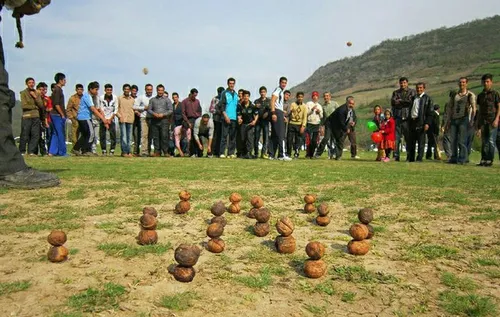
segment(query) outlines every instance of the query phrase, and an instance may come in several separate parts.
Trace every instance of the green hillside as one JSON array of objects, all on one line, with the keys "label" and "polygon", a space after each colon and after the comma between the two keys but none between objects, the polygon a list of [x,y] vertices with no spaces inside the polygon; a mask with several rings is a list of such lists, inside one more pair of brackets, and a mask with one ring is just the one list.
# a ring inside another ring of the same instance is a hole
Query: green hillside
[{"label": "green hillside", "polygon": [[[403,38],[387,40],[371,48],[362,55],[329,63],[315,71],[307,80],[293,88],[293,92],[302,91],[308,94],[315,90],[333,92],[334,99],[341,104],[347,95],[355,96],[358,106],[358,115],[364,120],[370,118],[372,106],[378,103],[384,107],[390,106],[390,96],[397,87],[399,77],[404,76],[409,77],[411,85],[419,81],[425,81],[428,86],[427,93],[443,108],[450,90],[456,88],[456,82],[460,76],[468,76],[470,80],[470,88],[477,93],[481,90],[480,79],[482,74],[489,72],[497,76],[497,81],[500,81],[500,21],[500,15],[489,18],[470,22],[454,27],[437,29],[416,35],[407,36]],[[357,130],[360,131],[359,143],[366,146],[369,142],[369,137],[363,126]]]}]

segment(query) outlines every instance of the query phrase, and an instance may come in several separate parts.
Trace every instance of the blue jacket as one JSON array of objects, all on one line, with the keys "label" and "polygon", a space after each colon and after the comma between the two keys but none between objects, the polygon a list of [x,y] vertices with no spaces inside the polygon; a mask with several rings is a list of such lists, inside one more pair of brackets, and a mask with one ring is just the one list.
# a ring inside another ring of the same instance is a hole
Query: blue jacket
[{"label": "blue jacket", "polygon": [[239,100],[238,95],[239,94],[235,91],[231,92],[227,89],[221,94],[220,105],[221,112],[226,112],[226,113],[230,120],[237,120],[237,108]]}]

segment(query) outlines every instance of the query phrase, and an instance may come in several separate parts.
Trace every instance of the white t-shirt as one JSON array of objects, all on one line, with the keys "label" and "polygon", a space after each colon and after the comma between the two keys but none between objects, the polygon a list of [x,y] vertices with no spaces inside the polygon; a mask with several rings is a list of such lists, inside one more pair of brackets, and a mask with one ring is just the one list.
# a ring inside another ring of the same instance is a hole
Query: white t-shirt
[{"label": "white t-shirt", "polygon": [[274,105],[276,110],[280,110],[283,111],[284,107],[284,93],[283,89],[280,88],[282,87],[278,87],[273,91],[272,95],[277,97],[276,101]]},{"label": "white t-shirt", "polygon": [[145,93],[144,95],[138,96],[135,100],[133,107],[133,110],[138,111],[141,113],[141,118],[146,118],[148,115],[147,110],[146,112],[145,108],[148,107],[150,99],[153,97],[153,93],[151,96],[148,97]]},{"label": "white t-shirt", "polygon": [[112,97],[111,101],[109,102],[105,99],[105,95],[101,95],[99,98],[99,102],[97,107],[103,110],[105,119],[109,119],[114,115],[116,115],[118,109],[117,104],[117,96],[113,94]]}]

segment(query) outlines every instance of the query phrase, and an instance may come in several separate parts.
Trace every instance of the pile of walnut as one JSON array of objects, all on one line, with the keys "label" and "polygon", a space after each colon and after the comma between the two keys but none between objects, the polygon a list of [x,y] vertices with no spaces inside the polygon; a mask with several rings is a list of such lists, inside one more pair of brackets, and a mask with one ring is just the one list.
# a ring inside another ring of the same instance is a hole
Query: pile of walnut
[{"label": "pile of walnut", "polygon": [[226,207],[222,201],[219,201],[212,206],[211,211],[214,216],[211,220],[211,222],[207,229],[207,235],[210,239],[207,244],[207,250],[213,253],[219,253],[223,252],[225,247],[225,242],[219,237],[222,235],[227,222],[223,215],[226,211]]},{"label": "pile of walnut", "polygon": [[270,226],[269,222],[271,215],[270,211],[264,207],[264,203],[262,199],[258,196],[254,196],[250,201],[252,208],[247,215],[249,218],[256,219],[257,221],[253,228],[254,234],[259,237],[263,237],[268,235],[270,231]]},{"label": "pile of walnut", "polygon": [[176,248],[174,255],[175,259],[178,263],[174,268],[172,273],[174,277],[177,281],[186,283],[191,282],[194,278],[196,273],[193,267],[197,262],[199,258],[201,251],[196,245],[182,244]]},{"label": "pile of walnut", "polygon": [[292,235],[294,230],[294,226],[291,220],[287,217],[282,217],[277,221],[276,226],[277,231],[281,234],[275,238],[275,245],[276,249],[279,253],[286,254],[290,254],[294,252],[296,247],[296,243],[295,239]]},{"label": "pile of walnut", "polygon": [[373,219],[373,210],[369,208],[362,208],[358,213],[358,219],[362,223],[354,224],[350,227],[349,232],[353,239],[348,244],[347,248],[349,253],[355,255],[364,255],[368,253],[370,249],[370,244],[368,240],[372,238],[374,234],[374,230],[370,223]]},{"label": "pile of walnut", "polygon": [[305,261],[304,266],[304,272],[307,277],[312,278],[317,278],[321,277],[326,273],[327,267],[325,262],[321,259],[324,255],[325,249],[324,245],[318,242],[309,242],[306,247],[306,252],[309,257],[309,259]]},{"label": "pile of walnut", "polygon": [[56,263],[61,262],[67,260],[68,252],[68,248],[64,247],[64,243],[66,243],[67,239],[65,232],[58,230],[53,230],[48,236],[47,241],[53,246],[49,250],[47,254],[49,261]]},{"label": "pile of walnut", "polygon": [[240,203],[242,201],[242,197],[240,194],[236,193],[232,193],[229,198],[229,199],[231,203],[227,209],[228,212],[232,214],[236,214],[240,213],[241,210]]},{"label": "pile of walnut", "polygon": [[191,206],[189,200],[191,199],[191,195],[188,191],[184,190],[182,190],[179,194],[180,201],[175,207],[174,213],[179,214],[184,214],[188,212],[190,210]]},{"label": "pile of walnut", "polygon": [[140,245],[152,245],[156,244],[158,240],[158,236],[156,231],[157,225],[157,217],[158,213],[154,207],[145,207],[143,210],[143,214],[140,218],[140,224],[141,230],[137,236],[137,240]]}]

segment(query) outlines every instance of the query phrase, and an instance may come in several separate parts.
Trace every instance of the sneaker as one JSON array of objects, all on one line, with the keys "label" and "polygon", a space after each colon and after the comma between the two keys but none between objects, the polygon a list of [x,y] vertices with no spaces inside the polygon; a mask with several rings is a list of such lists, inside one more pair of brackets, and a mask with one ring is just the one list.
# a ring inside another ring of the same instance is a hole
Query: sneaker
[{"label": "sneaker", "polygon": [[94,153],[90,152],[89,152],[82,153],[82,156],[94,156]]},{"label": "sneaker", "polygon": [[247,155],[242,156],[239,158],[246,159],[251,159],[251,157],[248,153]]},{"label": "sneaker", "polygon": [[269,155],[268,160],[277,160],[273,157],[270,157]]},{"label": "sneaker", "polygon": [[[73,150],[72,149],[71,153],[76,156],[80,156],[82,155],[81,151]],[[50,153],[49,156],[52,156]]]},{"label": "sneaker", "polygon": [[102,156],[107,156],[107,152],[106,151],[102,151]]},{"label": "sneaker", "polygon": [[229,155],[228,158],[233,159],[237,158],[236,157],[236,155],[232,154],[233,155]]},{"label": "sneaker", "polygon": [[290,157],[286,156],[282,157],[277,159],[280,161],[292,161],[292,159]]},{"label": "sneaker", "polygon": [[350,157],[355,160],[359,160],[361,158],[358,156],[353,156],[355,157]]},{"label": "sneaker", "polygon": [[294,159],[298,159],[299,157],[299,153],[295,153],[294,155]]},{"label": "sneaker", "polygon": [[223,154],[222,154],[218,157],[222,159],[226,158],[227,157]]},{"label": "sneaker", "polygon": [[112,151],[108,154],[111,156],[114,156],[114,151]]},{"label": "sneaker", "polygon": [[266,154],[262,154],[261,157],[263,159],[269,159],[270,157]]},{"label": "sneaker", "polygon": [[12,188],[23,189],[35,189],[51,187],[57,186],[61,183],[59,179],[56,175],[49,173],[41,172],[29,167],[25,169],[16,173],[4,176],[0,176],[0,187]]},{"label": "sneaker", "polygon": [[493,165],[493,161],[485,161],[483,166],[486,167],[492,167]]},{"label": "sneaker", "polygon": [[316,155],[312,158],[316,159],[320,159],[321,156],[317,155]]},{"label": "sneaker", "polygon": [[211,154],[207,154],[207,156],[205,157],[209,158],[213,158],[213,155]]},{"label": "sneaker", "polygon": [[483,161],[482,161],[475,166],[485,166],[485,162]]},{"label": "sneaker", "polygon": [[193,154],[193,155],[190,156],[190,158],[197,158],[197,156]]}]

